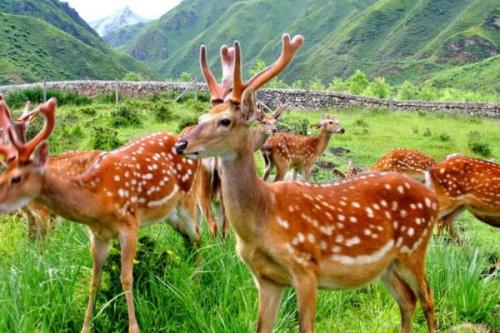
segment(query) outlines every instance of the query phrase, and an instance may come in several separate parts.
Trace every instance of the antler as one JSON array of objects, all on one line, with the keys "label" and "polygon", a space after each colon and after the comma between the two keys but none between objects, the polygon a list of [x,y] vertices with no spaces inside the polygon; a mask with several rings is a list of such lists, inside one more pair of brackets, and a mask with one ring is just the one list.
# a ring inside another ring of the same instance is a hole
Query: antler
[{"label": "antler", "polygon": [[296,35],[292,40],[288,34],[284,34],[282,38],[282,51],[280,56],[274,63],[252,77],[248,82],[244,83],[242,78],[241,63],[241,48],[239,42],[235,42],[234,47],[235,51],[233,92],[232,90],[231,100],[235,102],[240,102],[244,90],[250,87],[256,90],[272,79],[285,69],[291,61],[296,53],[303,43],[304,39],[301,35]]},{"label": "antler", "polygon": [[43,114],[46,120],[43,128],[33,139],[26,143],[22,142],[17,135],[13,127],[9,127],[8,132],[12,144],[16,149],[20,159],[29,160],[30,156],[39,143],[48,138],[52,132],[55,126],[55,112],[57,103],[55,98],[50,98],[47,102],[30,112],[23,114],[19,121],[25,121],[30,119],[40,113]]},{"label": "antler", "polygon": [[234,56],[235,52],[233,47],[229,48],[225,45],[221,46],[220,52],[222,71],[222,83],[218,84],[208,65],[206,52],[206,48],[203,44],[200,49],[200,67],[208,87],[211,97],[212,104],[222,103],[226,95],[228,94],[232,87],[232,75],[234,63]]}]

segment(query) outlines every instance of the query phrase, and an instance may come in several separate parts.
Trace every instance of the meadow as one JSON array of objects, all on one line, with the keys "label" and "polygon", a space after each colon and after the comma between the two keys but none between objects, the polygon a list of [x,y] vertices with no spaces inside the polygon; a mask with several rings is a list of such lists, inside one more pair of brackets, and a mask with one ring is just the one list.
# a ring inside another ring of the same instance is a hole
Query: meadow
[{"label": "meadow", "polygon": [[[141,240],[134,270],[134,289],[138,319],[143,332],[251,332],[255,330],[257,314],[257,294],[250,273],[236,255],[234,233],[226,241],[212,238],[203,223],[202,247],[197,251],[185,246],[181,237],[163,222],[141,230]],[[27,239],[24,218],[1,215],[0,220],[0,332],[79,332],[88,295],[88,284],[91,272],[88,232],[84,226],[61,220],[46,241],[33,242]],[[309,125],[319,121],[323,113],[335,115],[346,130],[345,134],[333,136],[321,160],[336,164],[345,169],[348,160],[353,160],[356,166],[369,166],[391,148],[404,147],[420,149],[439,160],[452,153],[460,153],[485,158],[500,158],[500,121],[496,120],[418,112],[414,113],[391,112],[385,109],[343,108],[320,112],[291,110],[282,116],[281,125],[297,132],[306,132]],[[494,266],[500,255],[499,231],[476,220],[467,213],[459,217],[458,223],[464,246],[458,246],[447,239],[432,238],[428,252],[427,267],[430,283],[434,291],[438,327],[441,333],[464,323],[473,323],[492,331],[500,331],[500,277]],[[130,139],[160,130],[178,132],[180,128],[195,121],[197,115],[209,110],[206,96],[187,96],[175,102],[173,93],[142,100],[126,100],[115,106],[110,101],[113,96],[104,96],[93,101],[62,99],[58,114],[58,126],[50,139],[51,150],[54,154],[71,149],[114,148]],[[380,282],[361,289],[350,291],[319,291],[316,332],[399,332],[400,315],[397,305]],[[98,295],[93,326],[95,332],[123,332],[127,326],[127,314],[119,280],[119,253],[115,244],[105,268],[102,289]],[[289,289],[284,297],[275,332],[299,332],[295,293]],[[418,307],[413,323],[414,332],[426,332],[424,316]],[[330,170],[318,167],[314,173],[315,181],[327,181],[333,178]],[[339,147],[347,149],[343,154],[335,154],[329,149]],[[263,165],[260,154],[256,154],[260,173]],[[21,106],[12,96],[9,104]],[[35,122],[33,130],[41,125]]]}]

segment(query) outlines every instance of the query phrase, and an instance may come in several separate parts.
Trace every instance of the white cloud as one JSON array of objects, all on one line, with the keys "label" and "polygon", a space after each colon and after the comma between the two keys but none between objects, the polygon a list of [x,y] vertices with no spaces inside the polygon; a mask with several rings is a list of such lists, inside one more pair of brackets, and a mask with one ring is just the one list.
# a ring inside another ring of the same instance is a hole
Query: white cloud
[{"label": "white cloud", "polygon": [[63,2],[67,2],[72,7],[88,22],[94,21],[114,14],[116,11],[127,6],[131,8],[131,10],[140,16],[147,19],[154,19],[158,18],[177,5],[182,0],[62,0]]}]

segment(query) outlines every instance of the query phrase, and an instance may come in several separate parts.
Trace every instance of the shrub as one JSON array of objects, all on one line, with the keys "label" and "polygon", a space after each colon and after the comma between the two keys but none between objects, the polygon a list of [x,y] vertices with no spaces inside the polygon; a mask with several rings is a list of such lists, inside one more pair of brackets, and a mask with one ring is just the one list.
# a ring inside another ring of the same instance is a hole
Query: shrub
[{"label": "shrub", "polygon": [[180,132],[186,127],[197,124],[197,117],[194,115],[186,115],[188,116],[181,117],[178,124],[177,131],[178,132]]},{"label": "shrub", "polygon": [[478,131],[470,131],[468,134],[468,146],[470,150],[474,153],[483,157],[490,157],[492,156],[491,147],[490,147],[488,142],[483,138],[482,134]]},{"label": "shrub", "polygon": [[187,72],[183,72],[180,76],[180,81],[185,82],[189,82],[193,81],[191,74]]},{"label": "shrub", "polygon": [[128,104],[120,104],[115,110],[111,112],[111,125],[114,127],[122,127],[141,126],[142,123],[139,112],[136,108]]},{"label": "shrub", "polygon": [[97,113],[96,109],[91,107],[86,107],[82,108],[79,108],[79,112],[87,116],[91,116],[92,117],[96,115]]},{"label": "shrub", "polygon": [[364,128],[368,128],[369,126],[369,124],[363,119],[357,119],[354,123],[355,126],[358,126]]},{"label": "shrub", "polygon": [[358,95],[362,93],[368,87],[369,83],[369,81],[365,73],[358,69],[356,72],[347,79],[347,85],[351,93]]},{"label": "shrub", "polygon": [[157,102],[152,109],[153,114],[154,118],[157,122],[166,122],[172,120],[173,117],[172,104],[170,101],[160,101],[162,102]]},{"label": "shrub", "polygon": [[127,72],[123,78],[124,81],[142,81],[144,80],[143,76],[139,73],[133,72]]},{"label": "shrub", "polygon": [[92,149],[112,150],[118,147],[122,144],[118,137],[118,131],[102,126],[94,126],[92,129],[92,134],[90,144]]},{"label": "shrub", "polygon": [[449,134],[445,133],[441,133],[438,137],[440,141],[445,142],[451,141],[450,140],[451,138]]},{"label": "shrub", "polygon": [[423,134],[424,137],[430,137],[432,134],[431,130],[428,128],[427,127]]},{"label": "shrub", "polygon": [[208,112],[209,108],[209,104],[208,106],[207,103],[198,100],[190,99],[185,102],[185,106],[193,111],[197,115]]},{"label": "shrub", "polygon": [[310,127],[310,123],[308,119],[303,119],[299,121],[292,123],[289,124],[288,129],[291,132],[298,135],[307,135]]},{"label": "shrub", "polygon": [[392,92],[392,86],[382,77],[378,77],[368,85],[368,86],[365,90],[366,95],[384,99],[390,96]]},{"label": "shrub", "polygon": [[[43,89],[39,87],[40,88],[31,88],[13,91],[8,93],[5,99],[8,105],[12,108],[18,108],[23,107],[27,100],[36,105],[43,102]],[[76,94],[75,92],[69,91],[49,89],[47,91],[47,99],[54,97],[58,100],[58,105],[87,105],[92,103],[92,99],[86,96]]]},{"label": "shrub", "polygon": [[309,89],[316,91],[321,91],[326,90],[326,88],[324,84],[322,83],[320,79],[316,78],[315,78],[309,82]]}]

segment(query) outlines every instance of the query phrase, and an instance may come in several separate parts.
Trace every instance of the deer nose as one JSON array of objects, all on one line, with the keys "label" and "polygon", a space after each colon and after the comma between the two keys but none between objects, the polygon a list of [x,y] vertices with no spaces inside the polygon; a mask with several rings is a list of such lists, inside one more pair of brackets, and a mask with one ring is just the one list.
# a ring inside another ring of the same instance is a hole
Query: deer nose
[{"label": "deer nose", "polygon": [[272,132],[273,134],[277,132],[277,128],[272,128],[271,130],[271,134]]},{"label": "deer nose", "polygon": [[187,147],[188,146],[188,142],[185,140],[179,140],[181,141],[177,141],[175,145],[175,149],[177,153],[177,154],[182,155],[183,153]]},{"label": "deer nose", "polygon": [[342,129],[341,127],[340,134],[344,134],[345,133],[345,129],[343,127]]}]

